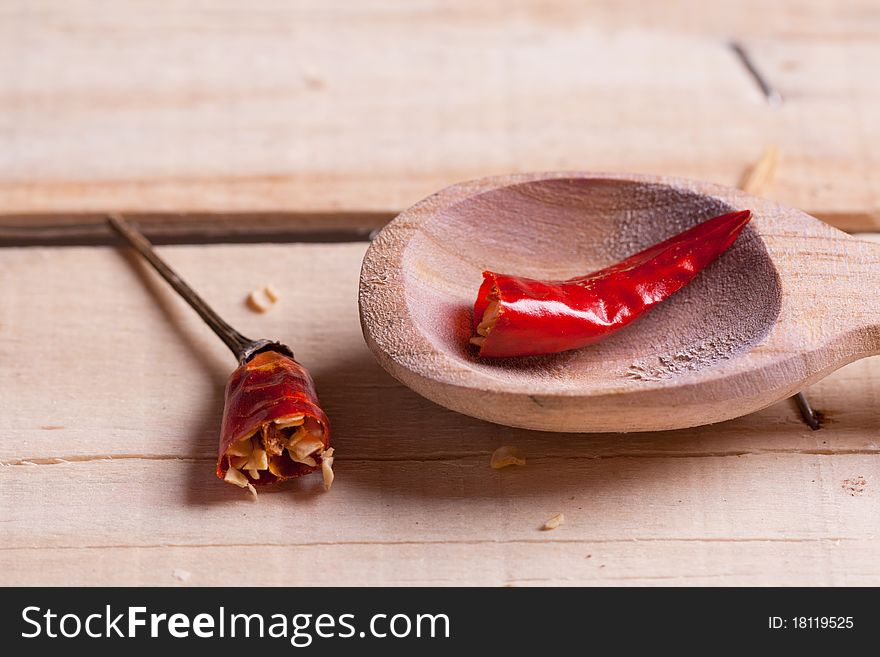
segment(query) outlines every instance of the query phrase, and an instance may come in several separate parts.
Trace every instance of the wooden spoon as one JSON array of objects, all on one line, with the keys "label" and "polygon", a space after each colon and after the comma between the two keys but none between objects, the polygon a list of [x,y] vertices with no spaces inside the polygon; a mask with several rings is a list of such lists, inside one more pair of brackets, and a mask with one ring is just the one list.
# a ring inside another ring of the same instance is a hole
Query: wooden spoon
[{"label": "wooden spoon", "polygon": [[[365,340],[385,370],[420,394],[455,411],[505,425],[552,431],[591,432],[663,430],[708,424],[747,414],[782,400],[851,361],[880,353],[880,247],[843,233],[802,212],[722,186],[670,178],[580,173],[542,173],[489,178],[451,186],[406,210],[380,233],[365,256],[360,283],[360,311]],[[752,209],[753,220],[730,250],[685,288],[607,341],[566,353],[501,361],[477,358],[469,342],[473,304],[483,269],[537,278],[564,279],[599,269],[713,216],[740,209]]]}]

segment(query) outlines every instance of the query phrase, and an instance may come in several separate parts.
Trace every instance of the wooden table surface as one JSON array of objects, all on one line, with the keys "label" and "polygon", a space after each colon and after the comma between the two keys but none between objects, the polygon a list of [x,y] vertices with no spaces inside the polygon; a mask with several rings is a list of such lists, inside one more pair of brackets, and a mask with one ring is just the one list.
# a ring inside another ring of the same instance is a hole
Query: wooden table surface
[{"label": "wooden table surface", "polygon": [[[357,279],[367,233],[418,199],[452,182],[489,174],[548,169],[627,171],[687,176],[735,186],[768,145],[780,149],[779,171],[763,193],[854,232],[880,231],[880,83],[880,7],[874,1],[816,2],[629,2],[237,2],[210,3],[3,3],[0,14],[0,463],[0,584],[510,584],[880,584],[880,358],[867,359],[840,370],[807,391],[828,421],[815,433],[802,424],[791,401],[716,426],[652,434],[563,435],[509,429],[457,415],[417,396],[381,371],[362,341],[356,306]],[[289,341],[313,373],[334,429],[337,481],[327,494],[315,477],[288,483],[254,501],[213,476],[223,385],[235,363],[223,346],[154,274],[110,242],[100,222],[109,210],[129,213],[164,244],[160,251],[228,320],[247,334]],[[256,314],[243,304],[248,292],[268,283],[282,296],[270,313]],[[517,445],[528,465],[492,471],[488,457],[500,445]],[[730,43],[737,43],[782,103],[769,100]],[[540,528],[555,513],[565,513],[565,524],[550,532]]]}]

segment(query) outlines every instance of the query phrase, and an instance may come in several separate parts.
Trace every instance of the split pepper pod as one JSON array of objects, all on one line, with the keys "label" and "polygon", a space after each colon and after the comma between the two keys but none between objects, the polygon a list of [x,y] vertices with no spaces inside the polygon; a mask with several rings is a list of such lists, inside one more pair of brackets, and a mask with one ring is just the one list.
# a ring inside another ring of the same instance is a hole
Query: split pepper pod
[{"label": "split pepper pod", "polygon": [[655,305],[663,301],[688,283],[700,272],[729,248],[750,219],[751,212],[747,210],[716,217],[633,255],[617,264],[584,276],[562,281],[543,281],[486,271],[474,309],[474,335],[469,342],[479,347],[480,357],[510,357],[555,353],[583,347],[605,338],[628,325]]},{"label": "split pepper pod", "polygon": [[111,227],[130,243],[182,297],[234,353],[240,365],[232,374],[227,384],[216,471],[218,478],[256,493],[255,487],[302,476],[321,469],[325,488],[329,489],[333,479],[329,421],[319,404],[313,381],[307,370],[294,360],[293,353],[286,345],[265,339],[251,340],[240,334],[214,312],[154,251],[149,241],[128,222],[119,217],[111,217],[108,221]]},{"label": "split pepper pod", "polygon": [[217,465],[217,476],[228,482],[241,486],[262,485],[308,474],[322,467],[325,487],[329,488],[333,479],[332,469],[333,449],[329,447],[329,421],[319,405],[313,381],[307,370],[289,356],[276,350],[260,351],[233,372],[226,387],[224,412]]}]

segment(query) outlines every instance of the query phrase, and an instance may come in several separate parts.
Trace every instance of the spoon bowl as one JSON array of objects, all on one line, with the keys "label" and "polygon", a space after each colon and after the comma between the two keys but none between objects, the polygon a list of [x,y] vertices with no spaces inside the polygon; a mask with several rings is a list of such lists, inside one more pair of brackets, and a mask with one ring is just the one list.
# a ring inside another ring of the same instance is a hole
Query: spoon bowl
[{"label": "spoon bowl", "polygon": [[[846,363],[880,352],[880,307],[874,296],[880,289],[880,247],[861,242],[801,212],[722,186],[670,178],[580,173],[538,173],[491,178],[450,186],[402,213],[381,232],[366,254],[360,281],[361,322],[367,343],[386,371],[422,395],[453,410],[501,424],[540,430],[578,432],[662,430],[712,423],[750,413],[785,398]],[[751,208],[754,217],[729,251],[680,291],[628,327],[599,343],[575,351],[516,359],[480,359],[471,345],[473,304],[485,269],[540,279],[566,279],[600,269],[716,215]]]}]

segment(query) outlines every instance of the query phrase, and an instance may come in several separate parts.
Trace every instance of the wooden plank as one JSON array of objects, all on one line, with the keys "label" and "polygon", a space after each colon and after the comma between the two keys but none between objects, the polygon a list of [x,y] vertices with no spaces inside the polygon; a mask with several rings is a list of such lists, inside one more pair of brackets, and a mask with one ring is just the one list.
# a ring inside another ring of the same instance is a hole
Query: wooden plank
[{"label": "wooden plank", "polygon": [[[172,2],[159,11],[151,3],[38,5],[4,4],[0,32],[0,199],[2,227],[96,221],[100,211],[185,214],[211,221],[214,213],[268,217],[274,232],[290,230],[301,213],[351,227],[351,215],[377,222],[451,182],[492,174],[530,170],[587,169],[679,175],[735,185],[744,170],[771,141],[783,152],[780,174],[766,194],[851,230],[878,228],[880,162],[876,154],[878,97],[871,67],[880,55],[877,3],[741,3],[729,7],[688,1],[646,9],[641,2],[565,3],[429,3],[265,2],[246,8],[228,1],[202,9]],[[786,100],[781,108],[770,108],[728,44],[738,39]]]},{"label": "wooden plank", "polygon": [[[364,244],[164,247],[163,253],[217,309],[247,334],[277,337],[290,342],[313,372],[335,431],[337,483],[326,495],[315,478],[290,483],[253,501],[212,476],[224,381],[234,364],[224,348],[156,277],[113,248],[5,249],[0,264],[5,299],[0,312],[0,398],[13,412],[0,413],[0,583],[86,583],[219,584],[242,578],[242,552],[271,566],[254,583],[300,584],[530,584],[675,583],[876,584],[879,516],[875,487],[880,477],[878,358],[868,359],[842,369],[810,390],[811,400],[830,417],[826,430],[809,432],[788,403],[715,427],[641,435],[555,435],[504,428],[457,415],[427,402],[390,379],[375,363],[360,337],[354,293]],[[281,302],[266,315],[254,314],[243,305],[248,291],[269,282],[281,292]],[[527,453],[528,465],[495,472],[488,467],[489,453],[501,444],[516,444]],[[320,567],[320,583],[282,565],[301,558]],[[552,532],[540,532],[541,523],[561,511],[567,523]],[[186,583],[173,577],[175,569],[192,573]]]},{"label": "wooden plank", "polygon": [[[0,414],[0,452],[3,462],[143,454],[209,459],[214,456],[225,381],[235,364],[229,352],[157,276],[122,250],[109,248],[4,249],[0,271],[5,284],[0,319],[0,357],[7,375],[0,378],[0,395],[16,413]],[[278,338],[292,345],[316,378],[321,398],[334,422],[336,441],[356,435],[353,457],[378,458],[393,451],[400,456],[486,455],[511,435],[529,439],[535,446],[561,456],[583,454],[599,457],[640,453],[677,455],[762,453],[766,451],[872,450],[874,436],[860,432],[873,421],[880,397],[871,382],[880,374],[880,359],[867,359],[849,366],[813,389],[811,395],[833,424],[835,441],[801,425],[793,407],[783,404],[730,423],[682,431],[612,436],[518,432],[446,411],[405,389],[378,367],[362,340],[356,305],[357,279],[365,244],[324,245],[164,247],[160,251],[218,311],[247,335]],[[281,293],[281,301],[269,314],[255,314],[243,303],[249,291],[269,282]],[[392,447],[385,423],[364,422],[363,409],[378,408],[394,422]],[[44,320],[48,309],[64,322]],[[768,444],[763,433],[772,427],[774,441]],[[433,439],[422,438],[429,425]],[[319,287],[301,282],[322,280]]]},{"label": "wooden plank", "polygon": [[[716,541],[873,538],[880,524],[876,482],[880,480],[880,461],[875,454],[833,455],[769,455],[706,457],[532,458],[524,468],[493,472],[484,456],[429,460],[415,458],[367,460],[350,458],[339,442],[338,483],[326,495],[315,477],[263,492],[255,504],[243,490],[219,484],[208,463],[177,460],[131,459],[50,465],[19,465],[0,468],[3,489],[4,547],[57,549],[72,547],[224,545],[241,547],[373,543],[444,543],[656,540],[665,539]],[[566,524],[550,532],[541,530],[545,520],[562,511]]]}]

